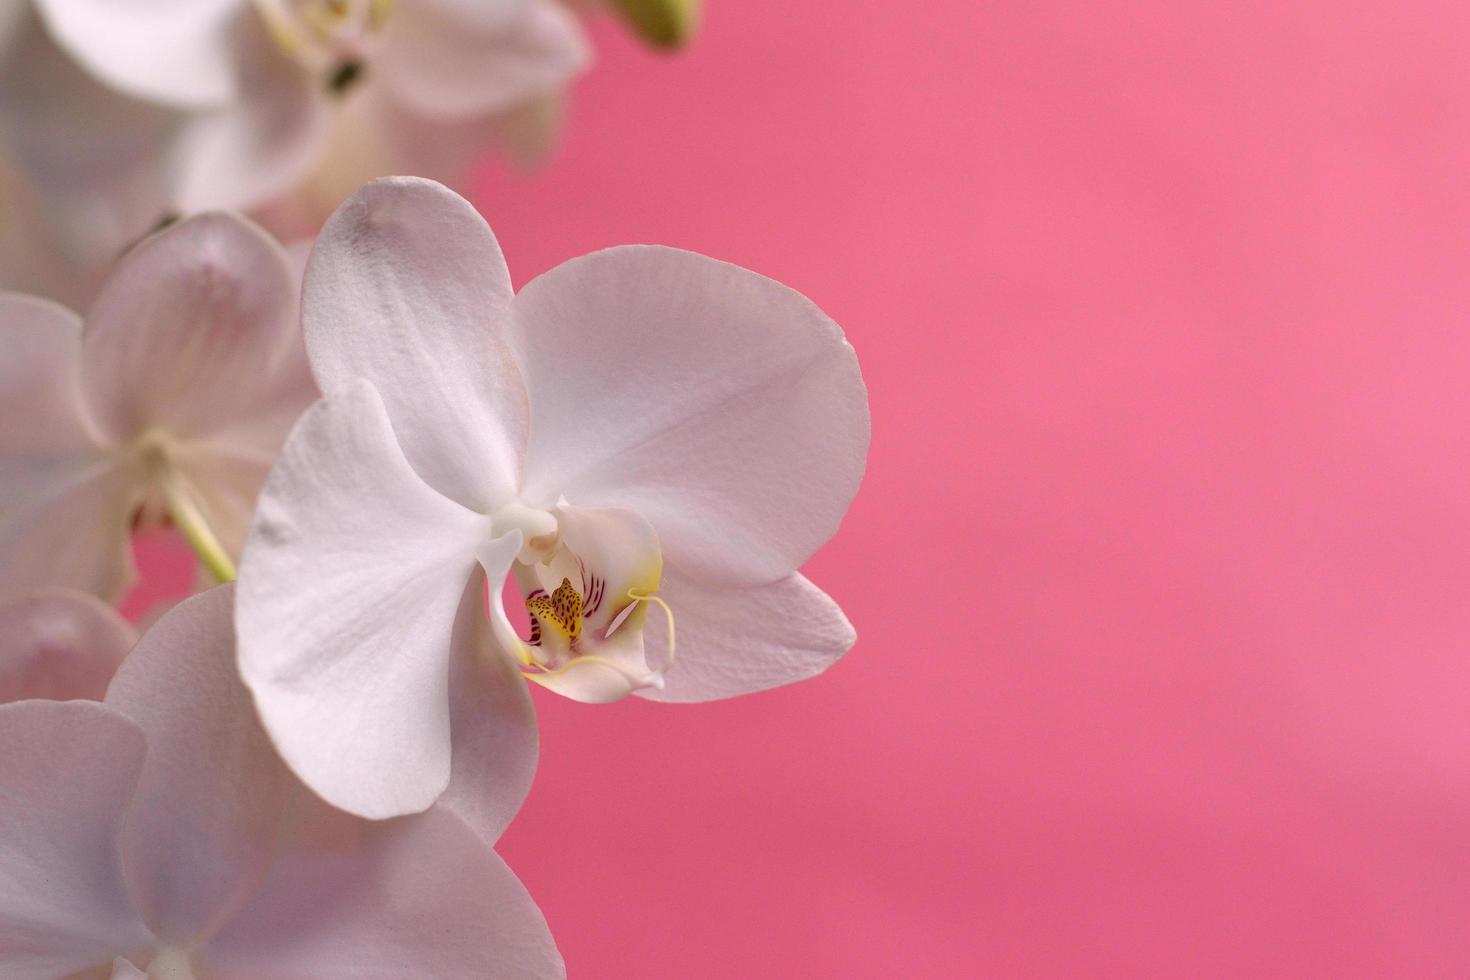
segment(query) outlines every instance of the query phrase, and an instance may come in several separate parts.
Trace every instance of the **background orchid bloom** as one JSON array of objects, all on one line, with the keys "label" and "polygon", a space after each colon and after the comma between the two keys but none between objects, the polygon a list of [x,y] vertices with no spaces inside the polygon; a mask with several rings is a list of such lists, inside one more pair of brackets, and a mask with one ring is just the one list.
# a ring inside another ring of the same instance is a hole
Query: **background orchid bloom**
[{"label": "background orchid bloom", "polygon": [[273,752],[235,670],[230,618],[232,587],[226,586],[186,600],[150,630],[116,676],[103,703],[34,701],[0,705],[0,776],[8,801],[0,838],[0,974],[16,980],[144,975],[171,980],[258,980],[263,977],[355,980],[362,977],[558,978],[565,972],[543,918],[513,874],[462,821],[442,809],[392,823],[369,824],[328,808],[295,781]]},{"label": "background orchid bloom", "polygon": [[81,308],[90,302],[118,255],[157,226],[173,210],[172,191],[175,146],[186,115],[126,97],[103,85],[56,47],[28,0],[11,0],[0,15],[0,57],[0,251],[0,287],[40,295]]},{"label": "background orchid bloom", "polygon": [[0,596],[56,587],[80,589],[115,602],[135,576],[128,542],[134,528],[170,522],[177,525],[216,575],[228,578],[260,486],[289,427],[316,393],[305,366],[297,317],[298,278],[282,248],[250,222],[224,213],[193,217],[142,242],[121,260],[85,319],[46,300],[15,294],[0,295]]},{"label": "background orchid bloom", "polygon": [[[493,837],[519,804],[535,766],[535,737],[525,678],[585,702],[614,700],[628,694],[687,701],[733,696],[815,675],[851,647],[854,632],[837,606],[795,570],[834,532],[861,478],[869,435],[866,395],[854,353],[837,326],[795,291],[743,269],[686,252],[654,247],[615,248],[566,263],[533,281],[514,298],[502,254],[488,226],[466,201],[430,181],[396,177],[366,186],[332,217],[307,263],[302,315],[311,365],[326,398],[302,417],[264,490],[242,561],[238,615],[241,669],[279,751],[300,777],[332,803],[364,816],[385,817],[421,809],[441,796]],[[512,572],[536,624],[527,642],[513,631],[498,597]],[[665,606],[678,628],[677,660],[663,616],[647,617],[650,602]],[[483,640],[483,576],[491,583],[492,643]]]},{"label": "background orchid bloom", "polygon": [[[190,114],[171,159],[173,206],[185,213],[207,208],[250,208],[264,205],[306,184],[332,188],[402,169],[433,173],[443,166],[464,164],[498,136],[532,131],[513,122],[524,110],[558,94],[590,61],[590,48],[575,17],[556,0],[232,0],[152,0],[145,10],[108,0],[34,0],[57,41],[99,79],[126,96]],[[439,139],[408,139],[401,129],[432,127]]]},{"label": "background orchid bloom", "polygon": [[59,591],[38,593],[0,603],[0,703],[29,699],[102,699],[115,672],[138,638],[132,626],[110,606],[85,593]]}]

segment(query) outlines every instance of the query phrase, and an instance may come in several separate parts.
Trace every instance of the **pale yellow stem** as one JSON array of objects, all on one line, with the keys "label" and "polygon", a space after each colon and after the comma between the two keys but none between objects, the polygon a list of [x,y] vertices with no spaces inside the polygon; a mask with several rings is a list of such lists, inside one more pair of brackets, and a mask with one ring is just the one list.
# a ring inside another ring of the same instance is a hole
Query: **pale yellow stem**
[{"label": "pale yellow stem", "polygon": [[157,474],[157,479],[164,496],[170,516],[202,564],[219,583],[233,582],[237,576],[235,565],[209,526],[203,515],[177,476],[171,469],[164,467]]}]

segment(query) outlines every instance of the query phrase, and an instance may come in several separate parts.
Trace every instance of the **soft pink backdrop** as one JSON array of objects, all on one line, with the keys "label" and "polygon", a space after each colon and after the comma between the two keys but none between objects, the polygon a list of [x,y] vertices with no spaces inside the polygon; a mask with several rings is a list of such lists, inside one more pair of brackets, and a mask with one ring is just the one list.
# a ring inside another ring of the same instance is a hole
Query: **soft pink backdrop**
[{"label": "soft pink backdrop", "polygon": [[668,61],[600,29],[601,66],[578,90],[563,151],[534,179],[487,171],[474,196],[499,234],[518,281],[598,246],[649,240],[688,247],[752,267],[804,290],[848,329],[870,385],[875,434],[867,481],[841,533],[807,570],[849,610],[860,644],[823,679],[760,696],[693,708],[630,702],[598,709],[538,696],[545,745],[539,783],[501,849],[543,905],[575,978],[955,978],[997,976],[1470,976],[1470,67],[1470,18],[1463,3],[1026,3],[709,0],[705,29],[691,52]]}]

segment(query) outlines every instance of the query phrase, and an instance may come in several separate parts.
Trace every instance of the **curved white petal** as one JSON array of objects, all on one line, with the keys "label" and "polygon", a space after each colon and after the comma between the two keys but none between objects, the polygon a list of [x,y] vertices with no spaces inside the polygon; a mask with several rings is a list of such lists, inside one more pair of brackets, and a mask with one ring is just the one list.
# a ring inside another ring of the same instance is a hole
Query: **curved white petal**
[{"label": "curved white petal", "polygon": [[415,178],[388,178],[371,183],[345,202],[326,224],[308,261],[303,294],[303,322],[312,369],[323,392],[329,395],[364,377],[380,391],[407,459],[429,485],[463,505],[488,513],[514,493],[518,485],[527,421],[524,385],[500,334],[512,291],[503,256],[489,227],[468,202],[439,184]]},{"label": "curved white petal", "polygon": [[234,587],[223,586],[188,599],[171,609],[148,631],[118,673],[107,693],[107,704],[131,718],[147,735],[149,752],[122,838],[124,866],[136,907],[157,936],[166,942],[186,944],[222,922],[259,882],[266,871],[288,789],[295,785],[261,728],[248,693],[236,672],[232,617]]},{"label": "curved white petal", "polygon": [[233,28],[248,11],[250,0],[33,0],[59,43],[104,82],[129,95],[174,106],[197,108],[221,103],[235,96]]},{"label": "curved white petal", "polygon": [[25,701],[0,707],[0,799],[0,975],[26,980],[59,977],[112,962],[113,957],[147,944],[150,935],[130,907],[117,854],[119,828],[147,752],[144,736],[133,723],[101,704],[85,701]]},{"label": "curved white petal", "polygon": [[452,120],[507,111],[533,98],[565,86],[591,63],[591,48],[576,17],[557,3],[532,3],[518,18],[481,28],[430,4],[404,4],[390,23],[390,32],[376,65],[383,84],[396,99],[418,115],[431,119]]},{"label": "curved white petal", "polygon": [[261,495],[240,566],[237,615],[240,669],[277,749],[300,778],[331,803],[364,817],[381,818],[423,810],[443,791],[450,773],[449,663],[454,622],[479,544],[489,538],[489,521],[435,492],[417,476],[400,450],[381,399],[369,382],[342,386],[307,412],[292,434]]},{"label": "curved white petal", "polygon": [[354,839],[339,842],[335,848],[299,849],[281,854],[262,890],[199,955],[204,969],[213,980],[358,980],[416,977],[561,979],[565,969],[541,913],[512,872],[462,821],[437,806],[427,814],[370,825],[358,821]]},{"label": "curved white petal", "polygon": [[[656,701],[697,702],[737,696],[789,684],[821,673],[850,649],[857,638],[850,623],[834,601],[799,573],[762,586],[728,589],[704,585],[671,567],[666,568],[661,595],[672,609],[676,632],[676,650],[662,689],[647,688],[636,693]],[[651,659],[666,654],[668,633],[655,617],[644,635]]]},{"label": "curved white petal", "polygon": [[284,251],[265,232],[244,219],[230,214],[212,213],[189,218],[145,240],[123,257],[88,315],[81,351],[84,391],[100,423],[121,441],[154,428],[179,441],[205,436],[275,406],[261,403],[277,376],[299,369],[296,282]]},{"label": "curved white petal", "polygon": [[68,700],[73,699],[101,700],[119,664],[137,640],[136,632],[112,607],[92,596],[78,592],[57,591],[37,593],[0,604],[0,702],[34,699]]},{"label": "curved white petal", "polygon": [[837,326],[802,295],[752,272],[691,253],[659,247],[631,246],[599,252],[564,264],[528,284],[513,302],[513,342],[530,391],[532,423],[523,494],[529,502],[549,503],[563,493],[573,504],[621,507],[638,512],[656,527],[667,560],[707,579],[730,585],[758,584],[788,575],[834,533],[860,481],[869,439],[867,398],[855,355]]},{"label": "curved white petal", "polygon": [[[488,845],[496,841],[524,802],[534,777],[540,747],[534,711],[527,686],[516,664],[493,640],[485,602],[485,575],[477,572],[467,587],[456,623],[449,687],[451,719],[452,767],[449,783],[439,802],[465,820]],[[496,588],[495,612],[502,614],[499,608],[499,587],[520,543],[514,535],[487,543],[481,551],[481,564],[492,572]]]},{"label": "curved white petal", "polygon": [[332,133],[331,108],[317,78],[294,61],[272,41],[259,17],[251,17],[239,33],[239,98],[222,107],[193,115],[181,130],[174,157],[176,176],[174,204],[185,212],[215,208],[253,208],[287,192],[308,175],[325,152]]}]

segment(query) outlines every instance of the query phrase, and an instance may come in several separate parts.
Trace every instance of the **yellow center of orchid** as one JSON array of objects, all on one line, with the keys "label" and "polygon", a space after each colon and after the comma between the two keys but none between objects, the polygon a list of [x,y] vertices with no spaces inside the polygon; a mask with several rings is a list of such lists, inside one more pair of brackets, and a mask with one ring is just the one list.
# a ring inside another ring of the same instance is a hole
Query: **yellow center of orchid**
[{"label": "yellow center of orchid", "polygon": [[363,78],[369,53],[392,12],[396,0],[254,0],[277,44],[309,70],[320,75],[330,95],[344,95]]},{"label": "yellow center of orchid", "polygon": [[541,629],[554,630],[558,636],[573,648],[580,638],[583,622],[584,598],[565,577],[561,583],[549,596],[544,593],[534,595],[526,600],[526,606],[533,619],[533,644],[539,642]]},{"label": "yellow center of orchid", "polygon": [[172,525],[181,533],[203,565],[218,582],[234,581],[236,569],[228,553],[214,533],[198,502],[198,495],[178,464],[180,449],[167,434],[156,430],[148,430],[122,451],[120,460],[123,466],[136,466],[142,480],[142,490],[132,509],[131,522],[135,531],[145,528]]}]

